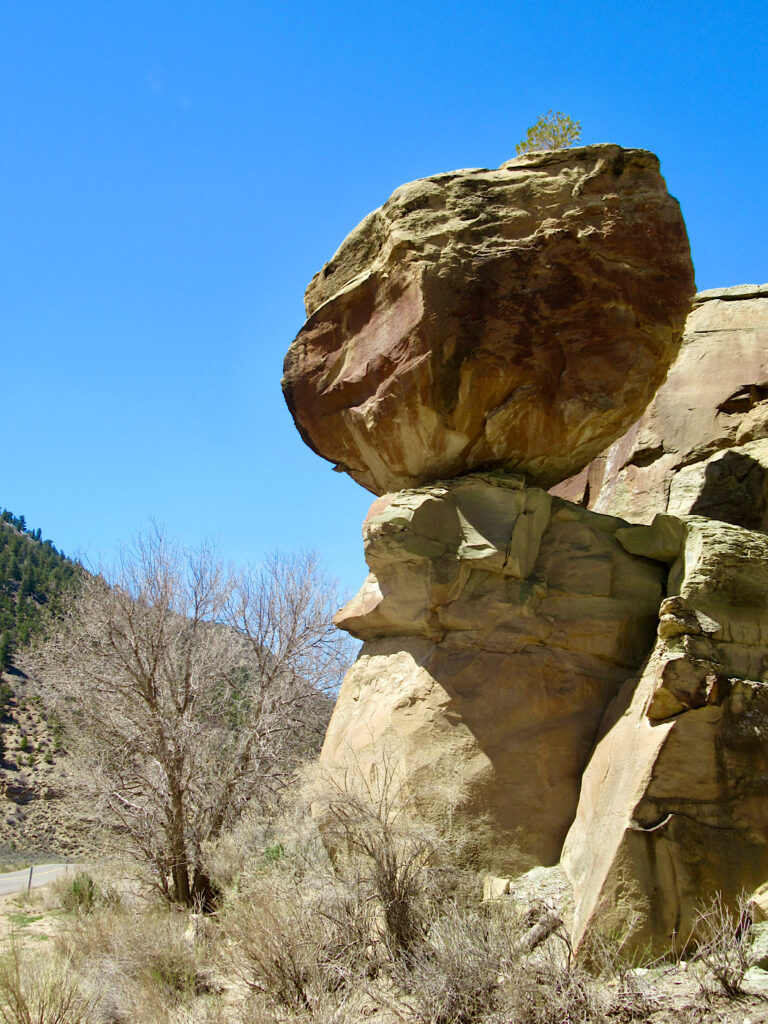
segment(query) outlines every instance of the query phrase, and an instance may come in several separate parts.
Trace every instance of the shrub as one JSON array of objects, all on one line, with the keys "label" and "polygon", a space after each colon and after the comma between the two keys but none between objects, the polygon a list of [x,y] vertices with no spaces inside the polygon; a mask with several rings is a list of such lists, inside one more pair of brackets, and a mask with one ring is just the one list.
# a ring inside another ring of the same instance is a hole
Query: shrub
[{"label": "shrub", "polygon": [[736,996],[741,990],[744,976],[753,964],[750,946],[752,918],[749,899],[745,893],[741,894],[734,904],[729,904],[722,893],[716,893],[710,900],[700,904],[692,931],[699,942],[695,958],[703,964],[728,996]]},{"label": "shrub", "polygon": [[222,913],[222,927],[229,941],[224,954],[225,962],[252,992],[263,993],[272,1002],[295,1011],[315,1013],[331,993],[344,988],[351,975],[359,972],[359,965],[366,962],[366,948],[371,932],[370,910],[355,899],[354,895],[320,877],[312,881],[295,877],[290,867],[278,864],[254,878],[246,891],[235,896]]},{"label": "shrub", "polygon": [[8,710],[8,706],[13,696],[13,691],[9,684],[3,681],[4,682],[0,682],[0,717],[5,716]]},{"label": "shrub", "polygon": [[435,920],[423,944],[408,961],[396,961],[393,973],[405,994],[404,999],[416,1020],[425,1024],[467,1024],[484,1019],[486,1015],[498,1007],[504,975],[509,973],[509,958],[520,928],[507,907],[486,905],[475,911],[466,911],[450,903],[442,915]]},{"label": "shrub", "polygon": [[87,914],[92,911],[96,902],[98,891],[97,886],[93,878],[87,872],[79,872],[60,895],[60,904],[65,911]]},{"label": "shrub", "polygon": [[430,898],[433,892],[440,839],[434,829],[418,819],[413,795],[392,757],[383,751],[367,774],[360,765],[340,773],[327,773],[316,780],[316,806],[323,840],[332,855],[337,875],[346,885],[363,893],[366,900],[375,902],[380,923],[379,931],[393,957],[405,955],[423,939],[428,927]]}]

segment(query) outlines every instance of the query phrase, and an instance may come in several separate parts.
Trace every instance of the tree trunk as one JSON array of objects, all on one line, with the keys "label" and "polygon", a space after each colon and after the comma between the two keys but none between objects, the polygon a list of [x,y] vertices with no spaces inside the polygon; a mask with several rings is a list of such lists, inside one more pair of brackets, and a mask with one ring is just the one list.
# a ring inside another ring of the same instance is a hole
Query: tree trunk
[{"label": "tree trunk", "polygon": [[185,856],[179,860],[175,861],[172,868],[172,878],[173,882],[172,893],[174,902],[187,907],[193,907],[192,893],[190,887],[188,869]]},{"label": "tree trunk", "polygon": [[169,841],[171,857],[174,901],[181,905],[189,907],[193,906],[193,898],[190,883],[189,861],[187,853],[185,838],[185,819],[183,801],[183,796],[180,790],[176,789],[171,795],[172,811],[170,825]]},{"label": "tree trunk", "polygon": [[192,890],[192,894],[194,905],[203,913],[211,913],[215,908],[220,891],[207,874],[199,869],[195,869]]}]

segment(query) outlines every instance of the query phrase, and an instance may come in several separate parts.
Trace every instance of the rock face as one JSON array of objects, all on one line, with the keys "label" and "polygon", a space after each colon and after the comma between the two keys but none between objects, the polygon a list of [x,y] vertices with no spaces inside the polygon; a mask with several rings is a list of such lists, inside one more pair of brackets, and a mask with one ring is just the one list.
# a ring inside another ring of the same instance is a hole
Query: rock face
[{"label": "rock face", "polygon": [[656,513],[697,514],[753,529],[768,529],[768,285],[749,285],[700,293],[688,318],[682,349],[667,378],[640,421],[577,476],[553,489],[555,493],[599,511],[628,518],[634,522],[650,523]]},{"label": "rock face", "polygon": [[535,865],[555,865],[576,809],[581,775],[605,710],[626,678],[637,670],[652,642],[667,567],[628,553],[615,538],[622,521],[597,515],[524,485],[520,478],[497,473],[480,474],[382,497],[373,506],[364,526],[365,551],[371,574],[358,595],[337,615],[337,625],[366,640],[358,660],[343,683],[320,759],[327,768],[366,768],[385,756],[395,759],[418,795],[423,814],[445,826],[447,819],[470,828],[475,861],[497,874],[519,873]]},{"label": "rock face", "polygon": [[630,679],[605,715],[599,739],[583,777],[577,816],[565,842],[562,863],[574,886],[576,906],[574,932],[577,943],[591,927],[628,936],[629,946],[662,951],[695,939],[696,910],[702,899],[718,891],[728,900],[754,890],[768,879],[768,624],[768,536],[699,517],[680,519],[660,516],[653,526],[619,529],[615,536],[628,550],[670,562],[669,591],[675,595],[662,603],[657,642],[638,679]]},{"label": "rock face", "polygon": [[284,395],[303,439],[318,453],[377,495],[496,466],[524,472],[530,481],[547,487],[578,471],[640,415],[675,358],[694,288],[687,236],[677,203],[668,194],[654,154],[610,145],[527,155],[493,170],[459,170],[404,185],[352,232],[332,259],[313,280],[306,293],[308,319],[285,359]]},{"label": "rock face", "polygon": [[439,827],[469,834],[469,861],[496,877],[486,885],[488,898],[503,898],[522,874],[537,879],[544,868],[573,889],[574,936],[578,944],[594,929],[623,934],[629,947],[662,950],[694,940],[697,903],[718,891],[731,900],[743,889],[766,892],[768,858],[768,285],[701,293],[688,319],[682,354],[645,412],[676,354],[694,287],[685,229],[651,154],[610,145],[529,155],[495,170],[457,171],[405,185],[355,229],[306,292],[308,320],[286,355],[284,393],[298,427],[309,446],[377,495],[363,529],[369,575],[359,594],[337,614],[337,624],[365,641],[360,656],[343,681],[320,761],[335,778],[404,778],[421,814]]}]

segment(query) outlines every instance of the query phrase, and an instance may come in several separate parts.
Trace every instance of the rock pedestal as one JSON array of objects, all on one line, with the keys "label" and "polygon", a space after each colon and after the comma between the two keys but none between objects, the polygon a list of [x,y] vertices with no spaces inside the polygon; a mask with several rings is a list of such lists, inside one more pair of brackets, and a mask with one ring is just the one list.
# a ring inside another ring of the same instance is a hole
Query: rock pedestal
[{"label": "rock pedestal", "polygon": [[577,805],[580,779],[604,711],[627,676],[637,670],[652,642],[666,569],[661,564],[628,554],[614,536],[622,521],[595,515],[504,474],[479,474],[386,496],[375,502],[364,526],[366,557],[372,572],[360,592],[336,617],[339,626],[366,640],[359,657],[342,685],[320,759],[326,769],[363,768],[385,755],[398,761],[426,816],[441,826],[468,830],[473,858],[497,874],[518,873],[534,865],[556,863]]},{"label": "rock pedestal", "polygon": [[768,287],[729,289],[697,296],[681,357],[672,367],[694,288],[684,224],[651,154],[612,145],[527,155],[495,170],[456,171],[405,185],[356,228],[306,291],[308,320],[286,355],[284,392],[299,431],[312,448],[380,497],[363,525],[369,578],[335,621],[365,643],[342,685],[320,759],[327,771],[374,781],[382,761],[386,778],[404,778],[422,816],[446,832],[460,833],[469,863],[505,880],[559,861],[573,888],[577,943],[595,929],[624,935],[629,947],[663,950],[692,938],[698,901],[720,891],[728,899],[768,882],[768,535],[768,440]]}]

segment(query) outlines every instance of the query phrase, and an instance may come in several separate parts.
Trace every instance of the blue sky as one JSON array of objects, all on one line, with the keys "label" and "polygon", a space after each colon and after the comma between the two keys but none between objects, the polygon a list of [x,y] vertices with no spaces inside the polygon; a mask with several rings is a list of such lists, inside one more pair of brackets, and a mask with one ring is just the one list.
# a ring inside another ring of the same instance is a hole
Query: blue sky
[{"label": "blue sky", "polygon": [[582,121],[584,143],[609,141],[653,149],[686,217],[699,289],[768,280],[768,144],[763,117],[768,91],[768,22],[758,5],[745,3],[485,2],[262,2],[171,0],[0,0],[0,138],[0,327],[4,373],[1,502],[67,551],[107,557],[152,516],[183,542],[214,537],[228,559],[255,560],[270,548],[316,547],[345,587],[355,589],[364,576],[359,527],[372,497],[303,446],[283,403],[279,384],[284,353],[303,321],[303,288],[358,221],[404,181],[457,167],[496,166],[511,156],[530,123],[551,107]]}]

